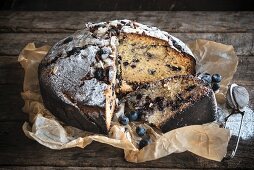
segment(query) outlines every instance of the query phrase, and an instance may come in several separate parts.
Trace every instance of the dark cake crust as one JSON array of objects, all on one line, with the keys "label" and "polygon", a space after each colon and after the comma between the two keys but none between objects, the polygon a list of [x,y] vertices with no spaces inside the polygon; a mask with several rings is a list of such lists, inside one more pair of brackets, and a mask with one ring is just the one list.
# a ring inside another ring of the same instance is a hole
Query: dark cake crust
[{"label": "dark cake crust", "polygon": [[[105,81],[96,79],[91,71],[91,69],[96,59],[95,56],[89,55],[82,55],[82,53],[95,51],[96,53],[100,48],[92,45],[86,47],[86,52],[84,47],[79,47],[78,44],[80,39],[71,36],[55,44],[39,65],[38,71],[40,88],[44,104],[48,110],[61,120],[69,125],[92,132],[99,133],[107,133],[107,130],[105,116],[105,98],[104,91],[110,88],[108,84],[109,76]],[[89,33],[82,33],[85,35],[89,38]]]},{"label": "dark cake crust", "polygon": [[[212,122],[216,120],[217,106],[215,95],[212,89],[208,86],[201,80],[196,77],[194,77],[190,75],[186,75],[182,76],[174,76],[177,78],[184,77],[182,78],[191,79],[195,79],[195,84],[199,84],[203,88],[195,92],[201,94],[201,97],[192,96],[191,100],[190,98],[190,103],[187,108],[183,109],[178,112],[172,117],[168,118],[166,121],[162,122],[159,126],[162,131],[163,132],[167,132],[174,129],[185,126],[194,125],[198,125],[207,123]],[[172,78],[167,79],[168,80]],[[166,80],[161,80],[164,81]]]},{"label": "dark cake crust", "polygon": [[186,109],[174,115],[174,117],[169,118],[166,122],[161,124],[160,127],[161,131],[164,133],[174,129],[186,126],[193,125],[198,125],[212,122],[216,120],[216,109],[215,100],[213,96],[214,95],[212,91],[210,91],[199,100],[195,102]]}]

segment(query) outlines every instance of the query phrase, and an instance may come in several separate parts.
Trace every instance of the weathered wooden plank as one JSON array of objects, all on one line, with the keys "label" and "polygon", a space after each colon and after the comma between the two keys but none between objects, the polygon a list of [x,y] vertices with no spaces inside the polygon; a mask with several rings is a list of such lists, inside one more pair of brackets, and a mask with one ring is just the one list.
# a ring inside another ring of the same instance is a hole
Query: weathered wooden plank
[{"label": "weathered wooden plank", "polygon": [[21,99],[22,84],[21,82],[21,84],[13,85],[0,85],[0,114],[0,122],[5,121],[14,121],[27,120],[28,116],[27,114],[22,112],[22,108],[24,104],[24,102],[22,98]]},{"label": "weathered wooden plank", "polygon": [[22,69],[21,66],[18,61],[18,56],[0,56],[0,69],[11,69],[9,70],[16,69]]},{"label": "weathered wooden plank", "polygon": [[[24,79],[24,70],[20,67],[16,67],[18,68],[12,68],[8,69],[4,68],[1,69],[0,67],[0,77],[4,79],[2,79],[0,80],[0,84],[22,84],[22,83]],[[18,62],[17,64],[19,64]]]},{"label": "weathered wooden plank", "polygon": [[[0,127],[1,131],[1,139],[7,139],[0,141],[0,165],[16,165],[45,166],[49,165],[54,166],[97,166],[102,167],[113,166],[111,167],[119,166],[123,166],[132,167],[136,164],[127,163],[123,158],[123,154],[122,150],[114,148],[110,146],[101,144],[95,142],[84,149],[75,148],[71,149],[67,149],[59,151],[46,148],[35,142],[26,138],[21,130],[22,123],[1,123]],[[167,162],[172,163],[175,161],[181,162],[181,158],[190,158],[193,162],[197,162],[197,158],[193,157],[190,153],[186,156],[177,156],[170,161]],[[186,163],[177,165],[183,168]],[[163,165],[158,166],[163,168]]]},{"label": "weathered wooden plank", "polygon": [[[63,167],[49,166],[23,166],[25,167],[19,166],[0,166],[0,169],[8,170],[11,169],[28,170],[62,170],[63,168]],[[85,170],[83,169],[90,170],[116,170],[114,169],[121,170],[130,170],[134,168],[122,167],[90,167],[78,167],[72,166],[74,167],[67,166],[69,167],[64,167],[65,168],[63,169],[72,170]],[[135,167],[136,170],[154,170],[154,168],[137,168]],[[169,169],[167,168],[162,168],[165,169]],[[185,167],[184,169],[186,170]],[[191,169],[186,169],[189,170]],[[173,168],[172,170],[174,170]]]},{"label": "weathered wooden plank", "polygon": [[[124,167],[133,168],[138,166],[140,168],[187,168],[232,168],[243,167],[254,168],[254,164],[250,164],[250,162],[254,161],[254,153],[252,152],[254,144],[252,139],[248,140],[241,140],[240,142],[238,151],[234,159],[224,162],[216,162],[202,158],[188,152],[178,154],[174,154],[154,161],[136,164],[126,162],[123,157],[123,151],[104,144],[102,144],[95,142],[83,149],[76,148],[61,150],[52,150],[42,146],[36,142],[29,139],[24,135],[21,129],[22,123],[6,122],[2,122],[0,125],[0,165],[3,166],[56,166],[95,167]],[[229,146],[229,150],[233,148],[236,137],[233,137]]]},{"label": "weathered wooden plank", "polygon": [[12,121],[23,120],[27,120],[28,115],[22,112],[21,108],[23,107],[24,103],[21,97],[21,93],[23,89],[24,71],[21,66],[17,61],[18,57],[16,56],[0,56],[0,108],[1,112],[0,117],[0,121],[7,121],[5,120]]},{"label": "weathered wooden plank", "polygon": [[9,0],[7,1],[0,1],[0,10],[9,10],[16,11],[14,10],[23,11],[55,11],[53,10],[62,11],[113,11],[117,10],[122,11],[130,11],[137,10],[141,11],[150,10],[162,10],[166,11],[170,10],[179,11],[195,11],[199,10],[206,11],[243,11],[241,10],[251,11],[254,9],[252,5],[251,0],[230,0],[232,1],[224,0],[194,0],[190,1],[182,0],[175,1],[171,0],[136,0],[109,0],[105,1],[101,0],[65,0],[64,2],[60,0],[54,0],[53,2],[50,0],[37,0],[36,2],[28,0]]},{"label": "weathered wooden plank", "polygon": [[[49,166],[23,166],[25,167],[19,166],[0,166],[0,170],[2,168],[6,170],[12,169],[27,170],[62,170],[63,168],[63,167]],[[133,170],[133,168],[125,167],[118,167],[120,166],[114,167],[82,167],[72,166],[74,167],[67,166],[69,167],[64,167],[65,168],[63,169],[72,170],[104,170]],[[154,168],[139,168],[135,167],[135,170],[154,170]],[[188,168],[183,168],[186,170],[191,170]],[[174,168],[173,169],[169,168],[172,170],[177,170]],[[169,169],[167,168],[161,168],[164,169]],[[182,170],[180,169],[176,169],[178,170]]]},{"label": "weathered wooden plank", "polygon": [[[26,44],[30,42],[35,42],[38,46],[48,44],[48,45],[52,45],[58,41],[59,40],[69,35],[69,33],[4,33],[0,34],[0,55],[18,55],[19,53]],[[230,44],[233,45],[236,51],[237,55],[252,55],[254,54],[254,50],[253,46],[254,42],[254,34],[252,33],[174,33],[171,35],[173,35],[181,39],[182,41],[187,42],[192,41],[198,39],[205,39],[214,41],[226,44]]]},{"label": "weathered wooden plank", "polygon": [[19,62],[18,61],[18,56],[0,56],[0,84],[6,84],[10,85],[11,84],[22,84],[24,79],[24,71]]},{"label": "weathered wooden plank", "polygon": [[0,33],[0,55],[19,55],[19,54],[24,47],[29,43],[34,42],[38,47],[44,45],[49,44],[47,45],[52,45],[61,39],[69,35],[69,33],[54,33],[50,34],[44,33],[16,33],[12,34],[6,33]]},{"label": "weathered wooden plank", "polygon": [[252,21],[254,17],[254,12],[209,12],[205,11],[187,12],[180,11],[176,12],[168,11],[133,11],[129,12],[125,11],[97,12],[93,11],[87,12],[55,12],[1,12],[0,21],[0,31],[3,32],[72,32],[83,27],[85,22],[95,22],[106,21],[116,19],[121,19],[125,18],[134,20],[148,25],[157,26],[162,29],[171,32],[242,32],[249,32],[254,30],[254,24]]}]

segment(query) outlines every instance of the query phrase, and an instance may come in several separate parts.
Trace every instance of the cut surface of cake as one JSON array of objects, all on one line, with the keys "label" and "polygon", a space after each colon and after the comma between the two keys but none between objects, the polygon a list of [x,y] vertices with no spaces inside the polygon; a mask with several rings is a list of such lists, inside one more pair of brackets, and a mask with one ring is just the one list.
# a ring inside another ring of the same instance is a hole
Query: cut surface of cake
[{"label": "cut surface of cake", "polygon": [[195,63],[194,58],[190,56],[183,53],[180,53],[171,48],[166,41],[151,37],[143,35],[133,34],[124,34],[120,40],[118,48],[118,54],[121,58],[121,70],[122,80],[126,82],[133,83],[139,83],[150,82],[162,79],[176,75],[182,75],[195,74]]},{"label": "cut surface of cake", "polygon": [[140,117],[140,121],[144,121],[155,126],[163,132],[166,132],[173,129],[184,126],[190,125],[201,124],[211,122],[215,120],[216,106],[215,97],[212,89],[206,86],[203,81],[195,77],[188,75],[181,75],[141,85],[140,87],[133,92],[130,93],[123,99],[126,103],[126,112],[135,111],[139,113]]},{"label": "cut surface of cake", "polygon": [[96,23],[88,23],[85,28],[62,40],[55,44],[39,65],[38,74],[41,93],[46,108],[59,119],[68,125],[92,132],[99,133],[107,133],[110,127],[112,117],[120,99],[130,92],[145,84],[160,80],[177,75],[195,75],[195,59],[189,48],[178,39],[163,31],[155,27],[148,26],[129,20],[115,20],[115,21]]}]

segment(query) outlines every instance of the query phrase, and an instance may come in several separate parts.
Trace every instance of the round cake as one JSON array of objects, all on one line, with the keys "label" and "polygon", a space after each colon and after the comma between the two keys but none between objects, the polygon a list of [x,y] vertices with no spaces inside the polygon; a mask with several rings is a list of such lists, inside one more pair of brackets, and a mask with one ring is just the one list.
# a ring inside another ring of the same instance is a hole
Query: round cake
[{"label": "round cake", "polygon": [[[86,24],[85,28],[56,43],[41,62],[38,69],[40,89],[44,104],[49,111],[66,124],[88,131],[98,133],[107,133],[110,127],[112,117],[120,102],[128,95],[133,93],[142,86],[171,77],[186,75],[195,75],[195,59],[191,51],[183,42],[164,31],[129,20],[115,20],[110,22],[92,23]],[[214,100],[213,94],[205,92],[203,94]],[[204,117],[200,122],[207,122],[212,120],[210,115],[209,119]],[[212,109],[206,114],[213,115],[216,109]]]}]

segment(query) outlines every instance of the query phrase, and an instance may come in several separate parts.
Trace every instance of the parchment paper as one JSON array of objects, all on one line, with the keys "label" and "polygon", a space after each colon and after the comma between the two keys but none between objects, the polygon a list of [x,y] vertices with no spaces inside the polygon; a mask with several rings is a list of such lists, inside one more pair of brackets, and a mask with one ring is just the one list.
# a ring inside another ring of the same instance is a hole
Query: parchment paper
[{"label": "parchment paper", "polygon": [[[24,112],[29,114],[29,123],[25,122],[23,126],[23,130],[26,136],[51,149],[62,149],[76,147],[84,148],[93,141],[104,143],[124,150],[125,159],[130,162],[138,163],[157,159],[168,155],[172,153],[178,153],[188,151],[205,158],[217,161],[221,161],[226,154],[227,150],[227,146],[230,138],[230,130],[221,128],[215,122],[207,124],[187,126],[173,130],[164,134],[156,131],[148,125],[144,124],[147,129],[152,142],[141,150],[138,149],[137,145],[141,138],[136,135],[135,130],[137,124],[131,123],[126,126],[119,125],[118,122],[113,122],[108,136],[94,134],[80,130],[76,128],[65,125],[56,118],[44,107],[40,93],[37,74],[37,68],[39,63],[46,54],[50,47],[46,45],[37,49],[33,43],[29,43],[21,52],[18,59],[25,71],[23,91],[21,94],[25,104],[23,108]],[[220,103],[225,102],[225,94],[227,86],[230,82],[237,67],[238,59],[232,46],[205,40],[197,40],[188,44],[197,59],[197,72],[220,73],[223,77],[221,92],[215,95]]]}]

